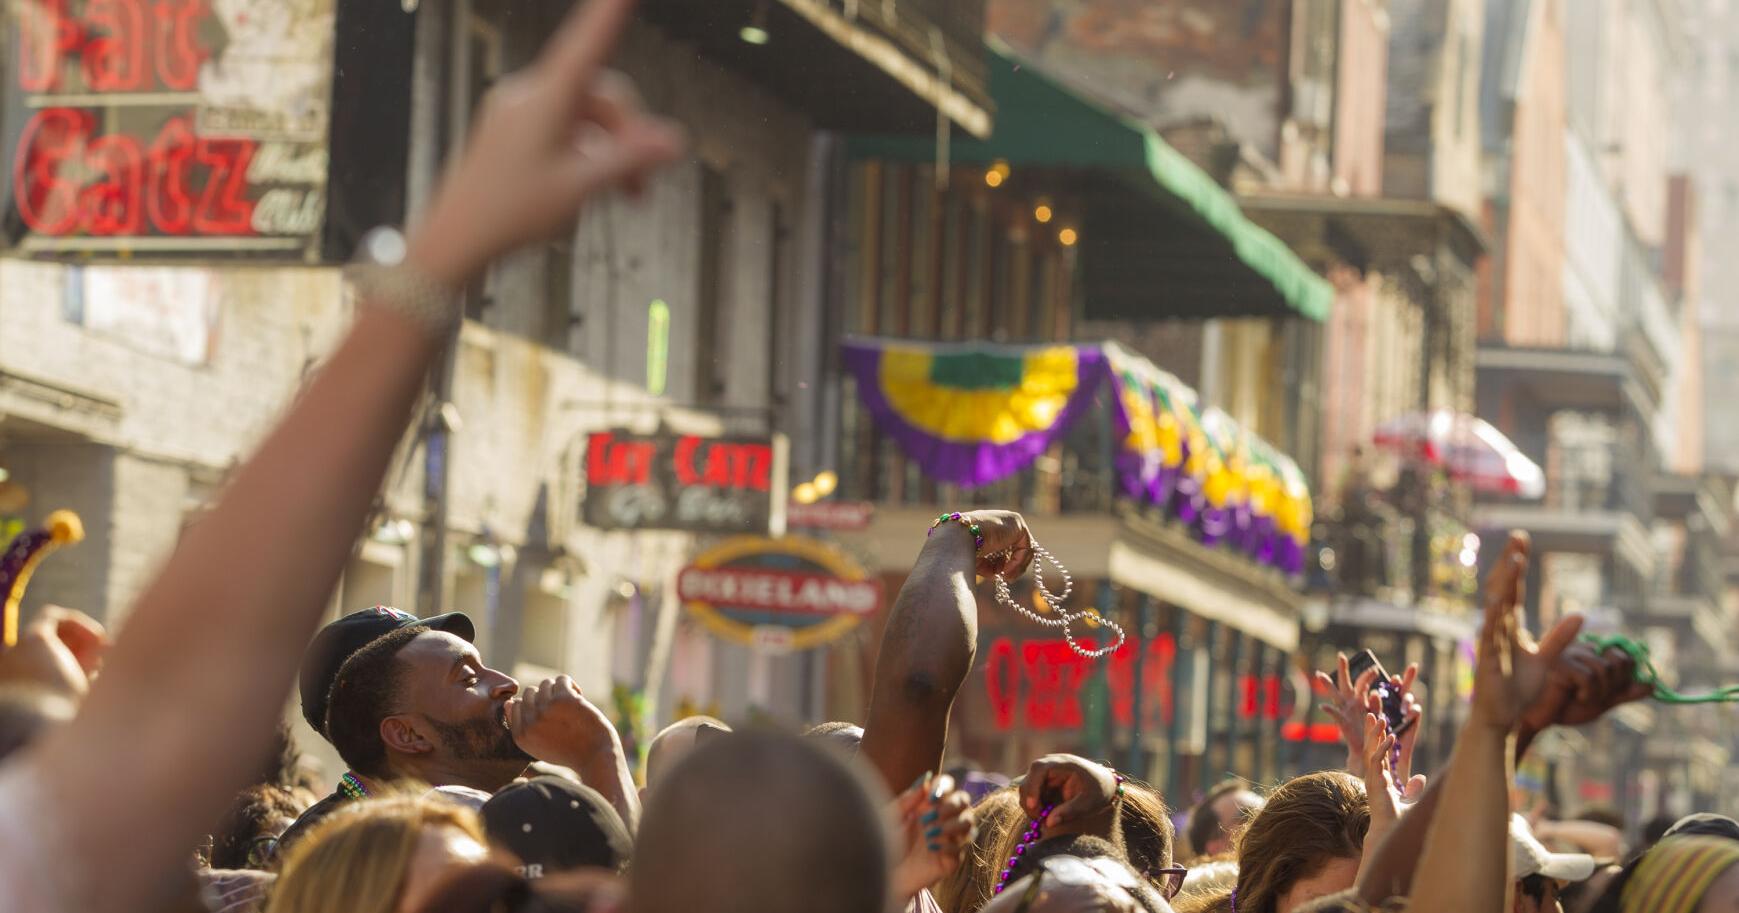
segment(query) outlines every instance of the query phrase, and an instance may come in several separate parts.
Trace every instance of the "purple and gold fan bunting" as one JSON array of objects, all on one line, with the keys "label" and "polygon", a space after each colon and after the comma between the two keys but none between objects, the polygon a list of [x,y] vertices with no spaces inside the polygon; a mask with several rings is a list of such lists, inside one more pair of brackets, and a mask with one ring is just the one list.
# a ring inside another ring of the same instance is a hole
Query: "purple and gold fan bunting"
[{"label": "purple and gold fan bunting", "polygon": [[896,440],[903,451],[936,481],[972,487],[994,483],[1026,468],[1071,427],[1076,418],[1090,405],[1104,375],[1105,358],[1099,347],[1067,346],[1006,347],[987,344],[941,345],[881,340],[851,340],[844,345],[844,360],[857,382],[859,398],[881,430]]}]

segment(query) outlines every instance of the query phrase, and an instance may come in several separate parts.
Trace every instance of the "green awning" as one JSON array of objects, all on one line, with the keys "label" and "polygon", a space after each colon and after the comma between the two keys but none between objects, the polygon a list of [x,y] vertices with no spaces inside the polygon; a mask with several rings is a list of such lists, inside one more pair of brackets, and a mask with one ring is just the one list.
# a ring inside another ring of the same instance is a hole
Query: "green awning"
[{"label": "green awning", "polygon": [[[1081,265],[1088,317],[1112,318],[1271,316],[1296,314],[1319,322],[1327,318],[1333,297],[1332,287],[1303,263],[1281,240],[1245,218],[1235,199],[1211,177],[1167,143],[1153,129],[1096,104],[1025,64],[1000,42],[987,41],[990,91],[997,112],[991,137],[983,141],[957,135],[950,142],[950,160],[956,164],[983,165],[1005,160],[1012,170],[1011,184],[1041,192],[1067,192],[1081,202]],[[936,159],[935,140],[905,136],[858,136],[847,147],[854,158],[924,162]]]}]

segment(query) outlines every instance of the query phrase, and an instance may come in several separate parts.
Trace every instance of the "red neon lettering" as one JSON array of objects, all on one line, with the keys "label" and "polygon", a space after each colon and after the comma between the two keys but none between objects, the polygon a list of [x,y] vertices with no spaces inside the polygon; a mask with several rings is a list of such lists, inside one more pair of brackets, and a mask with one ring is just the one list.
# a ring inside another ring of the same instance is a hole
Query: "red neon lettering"
[{"label": "red neon lettering", "polygon": [[143,11],[137,0],[88,0],[85,10],[89,36],[80,53],[86,81],[91,89],[98,92],[135,92],[146,88],[147,64],[145,57],[145,40],[148,35]]},{"label": "red neon lettering", "polygon": [[140,204],[145,184],[145,163],[137,140],[125,135],[115,134],[100,138],[90,145],[89,157],[92,164],[104,174],[104,180],[87,186],[80,194],[81,208],[86,215],[90,234],[105,236],[138,234],[142,230],[145,207]]},{"label": "red neon lettering", "polygon": [[1013,727],[1019,682],[1019,670],[1014,667],[1015,649],[1011,638],[1001,637],[991,643],[986,662],[986,684],[994,726],[1001,731]]},{"label": "red neon lettering", "polygon": [[600,432],[589,435],[587,449],[587,479],[589,485],[613,485],[615,477],[610,463],[613,435],[608,432]]},{"label": "red neon lettering", "polygon": [[674,458],[674,465],[677,481],[684,486],[691,486],[700,483],[700,476],[694,468],[694,456],[702,441],[698,437],[686,436],[679,439],[675,447]]},{"label": "red neon lettering", "polygon": [[22,220],[31,231],[47,235],[65,235],[75,228],[79,219],[79,187],[76,182],[60,176],[63,167],[83,156],[85,143],[93,129],[94,119],[88,112],[65,108],[52,108],[40,112],[27,123],[20,139],[13,172],[13,191]]},{"label": "red neon lettering", "polygon": [[1085,660],[1073,651],[1065,641],[1035,642],[1022,645],[1029,687],[1026,705],[1028,726],[1037,729],[1078,728],[1083,720],[1078,694],[1080,684],[1085,672]]},{"label": "red neon lettering", "polygon": [[200,138],[195,146],[195,160],[209,169],[199,207],[195,211],[193,224],[196,233],[212,235],[252,235],[252,218],[254,202],[246,198],[246,172],[257,145],[250,140],[216,140]]},{"label": "red neon lettering", "polygon": [[64,61],[82,42],[82,32],[77,22],[66,14],[66,0],[38,0],[33,3],[18,4],[18,26],[20,51],[18,65],[18,80],[21,90],[28,93],[56,92],[60,86]]},{"label": "red neon lettering", "polygon": [[195,204],[189,188],[195,139],[187,117],[183,116],[170,119],[150,146],[147,156],[152,176],[150,192],[146,196],[147,215],[156,230],[167,235],[185,235],[191,232]]},{"label": "red neon lettering", "polygon": [[198,23],[210,12],[206,0],[159,0],[154,7],[154,51],[158,80],[169,90],[188,91],[196,89],[199,69],[209,55],[196,43]]}]

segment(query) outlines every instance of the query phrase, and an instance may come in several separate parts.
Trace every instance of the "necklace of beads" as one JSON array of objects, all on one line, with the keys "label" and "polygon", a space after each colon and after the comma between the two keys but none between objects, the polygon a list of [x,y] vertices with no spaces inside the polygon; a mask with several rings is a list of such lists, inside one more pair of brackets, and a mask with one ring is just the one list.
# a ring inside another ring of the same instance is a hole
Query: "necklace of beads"
[{"label": "necklace of beads", "polygon": [[993,896],[1001,893],[1007,886],[1014,870],[1031,845],[1039,842],[1043,821],[1054,811],[1055,805],[1046,805],[1035,821],[1030,824],[1000,873],[998,881],[993,890]]},{"label": "necklace of beads", "polygon": [[341,778],[338,785],[339,791],[349,799],[360,801],[369,798],[368,790],[353,773],[347,771]]},{"label": "necklace of beads", "polygon": [[[1072,650],[1083,658],[1094,659],[1113,653],[1124,644],[1126,636],[1122,627],[1091,608],[1071,614],[1064,605],[1073,591],[1073,581],[1068,571],[1050,552],[1029,536],[1029,545],[1034,555],[1033,568],[1036,591],[1045,604],[1053,608],[1056,614],[1050,616],[1042,615],[1020,604],[1013,598],[1008,579],[999,573],[992,578],[997,602],[1044,626],[1060,628]],[[1110,628],[1116,635],[1115,643],[1091,651],[1077,642],[1072,626],[1075,622],[1089,618],[1096,624]],[[984,541],[981,526],[959,512],[942,513],[930,526],[929,536],[946,523],[957,523],[965,527],[974,539],[975,553],[982,552]],[[1043,576],[1043,565],[1047,561],[1062,577],[1061,593],[1052,593]],[[1006,558],[1011,550],[1004,550],[996,555]]]},{"label": "necklace of beads", "polygon": [[[1068,570],[1046,549],[1033,539],[1031,547],[1035,557],[1033,564],[1035,590],[1044,603],[1055,610],[1055,616],[1042,615],[1016,601],[1013,597],[1008,579],[999,574],[992,578],[997,601],[1041,625],[1060,628],[1072,650],[1084,658],[1093,659],[1112,654],[1123,645],[1126,637],[1124,629],[1115,622],[1101,616],[1091,608],[1071,613],[1065,607],[1065,602],[1072,593],[1073,580]],[[1072,625],[1083,619],[1092,619],[1092,622],[1110,628],[1116,635],[1115,642],[1097,649],[1089,649],[1078,643]],[[1051,593],[1043,577],[1042,566],[1047,561],[1062,576],[1063,584],[1061,593]]]}]

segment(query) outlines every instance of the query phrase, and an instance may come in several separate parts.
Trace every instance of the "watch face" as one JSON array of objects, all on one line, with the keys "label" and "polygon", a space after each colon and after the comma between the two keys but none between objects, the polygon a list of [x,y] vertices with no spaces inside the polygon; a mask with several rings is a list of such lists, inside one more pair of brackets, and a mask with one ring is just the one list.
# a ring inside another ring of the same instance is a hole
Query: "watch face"
[{"label": "watch face", "polygon": [[405,238],[399,231],[391,228],[379,228],[372,231],[364,238],[361,251],[362,259],[375,264],[386,266],[396,266],[403,262],[407,252]]}]

